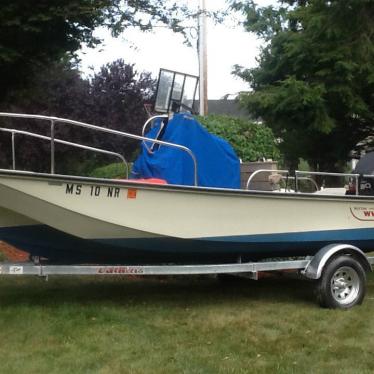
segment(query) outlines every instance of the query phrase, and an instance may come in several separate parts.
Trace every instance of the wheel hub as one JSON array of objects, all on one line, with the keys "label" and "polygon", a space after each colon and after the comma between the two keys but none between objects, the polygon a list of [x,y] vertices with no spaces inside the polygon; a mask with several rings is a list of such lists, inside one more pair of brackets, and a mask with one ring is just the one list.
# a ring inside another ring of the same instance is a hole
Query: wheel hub
[{"label": "wheel hub", "polygon": [[356,270],[350,267],[342,267],[336,270],[331,280],[331,288],[332,294],[335,300],[339,303],[344,305],[352,303],[357,297],[359,293],[360,285],[358,273],[357,274]]}]

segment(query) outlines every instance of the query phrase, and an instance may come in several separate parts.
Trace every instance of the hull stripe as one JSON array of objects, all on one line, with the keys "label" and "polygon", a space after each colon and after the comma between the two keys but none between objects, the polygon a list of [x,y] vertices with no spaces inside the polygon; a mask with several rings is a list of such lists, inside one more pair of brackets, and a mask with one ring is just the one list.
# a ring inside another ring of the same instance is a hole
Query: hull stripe
[{"label": "hull stripe", "polygon": [[275,256],[279,257],[313,255],[324,245],[332,243],[343,243],[355,245],[365,251],[370,251],[374,249],[374,229],[338,230],[297,233],[287,233],[267,235],[257,235],[211,238],[181,239],[176,238],[98,239],[81,239],[54,229],[44,225],[30,225],[0,228],[0,239],[8,242],[32,254],[57,259],[73,259],[77,257],[91,261],[104,261],[109,258],[118,260],[127,256],[139,256],[144,259],[149,255],[155,256],[159,254],[174,254],[174,256],[187,255],[194,256],[195,260],[209,255],[212,259],[216,256],[229,255],[241,255],[255,258]]}]

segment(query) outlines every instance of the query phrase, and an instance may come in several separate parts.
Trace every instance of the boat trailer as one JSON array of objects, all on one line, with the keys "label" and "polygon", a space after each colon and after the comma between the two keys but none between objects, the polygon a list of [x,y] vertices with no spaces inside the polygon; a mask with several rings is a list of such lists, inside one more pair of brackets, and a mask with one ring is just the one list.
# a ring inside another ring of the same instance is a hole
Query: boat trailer
[{"label": "boat trailer", "polygon": [[259,273],[277,271],[296,271],[304,278],[315,282],[317,298],[322,307],[347,309],[362,303],[366,290],[366,273],[371,272],[374,261],[374,257],[367,257],[359,248],[346,244],[331,244],[322,248],[315,256],[311,256],[300,259],[280,259],[258,262],[241,263],[239,258],[237,263],[217,264],[171,265],[52,265],[33,262],[17,263],[0,263],[0,275],[10,276],[31,275],[47,278],[51,275],[66,276],[66,275],[113,276],[135,275],[140,276],[175,275],[243,275],[247,278],[257,280]]}]

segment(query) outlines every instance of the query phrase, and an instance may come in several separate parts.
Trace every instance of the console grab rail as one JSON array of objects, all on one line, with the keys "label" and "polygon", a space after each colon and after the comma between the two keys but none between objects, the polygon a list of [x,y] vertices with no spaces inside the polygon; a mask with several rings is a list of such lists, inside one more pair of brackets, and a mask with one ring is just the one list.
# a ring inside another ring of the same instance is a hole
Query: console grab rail
[{"label": "console grab rail", "polygon": [[249,177],[246,184],[246,188],[248,191],[251,182],[252,182],[255,176],[262,173],[271,173],[286,174],[287,176],[289,175],[289,171],[287,170],[282,170],[264,169],[259,169],[255,171],[249,176]]},{"label": "console grab rail", "polygon": [[[287,178],[294,179],[295,181],[295,191],[298,192],[298,181],[306,179],[301,175],[308,176],[313,176],[311,175],[320,176],[346,177],[354,178],[355,182],[355,194],[358,195],[359,193],[359,180],[360,174],[354,173],[345,173],[323,172],[305,171],[295,170],[294,176],[290,176],[290,170],[280,170],[264,169],[260,169],[253,172],[250,176],[247,181],[246,188],[248,190],[251,182],[252,182],[255,176],[261,173],[277,173],[283,175],[285,174]],[[369,178],[374,178],[374,175],[361,175],[362,177]],[[318,187],[314,181],[314,185],[317,186],[317,191]]]},{"label": "console grab rail", "polygon": [[295,170],[295,188],[297,192],[298,190],[298,181],[299,175],[308,175],[325,176],[346,177],[350,177],[355,179],[355,194],[358,195],[359,193],[359,178],[360,174],[352,173],[345,173],[325,172],[304,171]]}]

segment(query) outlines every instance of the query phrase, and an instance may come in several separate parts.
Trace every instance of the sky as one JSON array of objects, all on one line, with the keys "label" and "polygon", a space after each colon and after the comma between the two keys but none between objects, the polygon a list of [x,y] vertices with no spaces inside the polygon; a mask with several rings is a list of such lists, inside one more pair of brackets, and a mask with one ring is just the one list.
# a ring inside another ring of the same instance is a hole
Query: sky
[{"label": "sky", "polygon": [[[95,49],[84,48],[80,54],[81,62],[81,69],[84,74],[99,70],[100,66],[121,58],[127,63],[134,63],[137,71],[147,71],[152,73],[154,77],[158,76],[159,69],[164,68],[194,75],[198,75],[198,57],[196,46],[188,47],[183,42],[183,36],[174,33],[170,30],[163,28],[157,28],[152,32],[145,33],[135,29],[127,29],[123,35],[117,38],[112,38],[108,30],[102,29],[97,30],[96,35],[103,39],[104,43]],[[234,65],[238,64],[247,68],[255,66],[262,42],[253,35],[244,31],[243,27],[237,22],[241,19],[237,18],[224,25],[216,25],[208,19],[207,36],[208,74],[208,99],[218,99],[227,94],[235,95],[238,91],[249,91],[249,84],[231,74]],[[225,0],[206,0],[207,10],[217,10],[226,8]],[[259,5],[264,6],[276,4],[276,0],[256,0]],[[191,5],[197,7],[200,0],[187,0]]]}]

